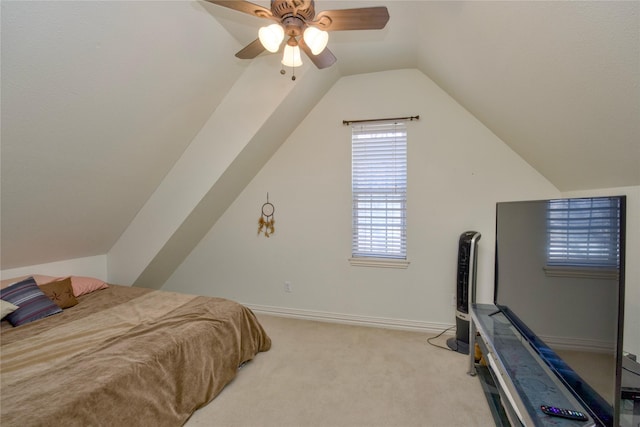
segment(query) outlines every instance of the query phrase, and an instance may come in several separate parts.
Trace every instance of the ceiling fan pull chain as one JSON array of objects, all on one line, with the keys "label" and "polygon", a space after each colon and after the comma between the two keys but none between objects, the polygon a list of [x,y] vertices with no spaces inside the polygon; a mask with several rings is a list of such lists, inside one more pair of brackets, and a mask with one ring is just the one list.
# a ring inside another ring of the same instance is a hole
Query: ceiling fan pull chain
[{"label": "ceiling fan pull chain", "polygon": [[[286,74],[284,61],[285,60],[281,61],[281,68],[280,72],[282,76]],[[292,75],[291,80],[294,81],[296,80],[295,71],[295,66],[291,66],[292,71]],[[295,53],[293,49],[290,50],[292,58],[292,59],[291,63],[294,64],[295,62]],[[287,52],[286,48],[284,53],[286,57]]]},{"label": "ceiling fan pull chain", "polygon": [[296,80],[295,73],[295,68],[293,64],[295,64],[295,53],[294,49],[291,49],[291,53],[292,59],[291,64],[292,62],[291,70],[292,68],[292,75],[291,80],[294,81]]}]

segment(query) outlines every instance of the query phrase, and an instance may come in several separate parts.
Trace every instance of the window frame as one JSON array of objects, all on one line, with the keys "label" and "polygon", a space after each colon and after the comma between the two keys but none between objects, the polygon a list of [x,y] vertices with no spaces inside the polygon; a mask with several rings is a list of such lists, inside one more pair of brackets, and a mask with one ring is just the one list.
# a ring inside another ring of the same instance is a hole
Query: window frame
[{"label": "window frame", "polygon": [[349,260],[351,265],[393,268],[406,268],[409,264],[407,256],[407,128],[405,123],[400,121],[389,122],[365,123],[352,124],[352,255]]}]

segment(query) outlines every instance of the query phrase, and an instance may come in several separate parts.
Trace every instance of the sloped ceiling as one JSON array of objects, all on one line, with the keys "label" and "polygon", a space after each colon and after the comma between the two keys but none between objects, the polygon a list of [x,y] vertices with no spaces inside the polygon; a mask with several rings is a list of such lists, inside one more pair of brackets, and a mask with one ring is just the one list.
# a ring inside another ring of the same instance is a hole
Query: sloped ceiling
[{"label": "sloped ceiling", "polygon": [[[1,1],[2,82],[1,209],[1,268],[8,268],[107,253],[248,65],[232,56],[256,37],[256,29],[266,22],[207,2],[175,1],[30,1]],[[339,60],[334,66],[342,76],[402,68],[419,68],[562,191],[640,185],[640,2],[532,2],[316,1],[316,10],[387,5],[391,18],[384,31],[331,32],[329,46]],[[267,1],[254,1],[266,7]]]}]

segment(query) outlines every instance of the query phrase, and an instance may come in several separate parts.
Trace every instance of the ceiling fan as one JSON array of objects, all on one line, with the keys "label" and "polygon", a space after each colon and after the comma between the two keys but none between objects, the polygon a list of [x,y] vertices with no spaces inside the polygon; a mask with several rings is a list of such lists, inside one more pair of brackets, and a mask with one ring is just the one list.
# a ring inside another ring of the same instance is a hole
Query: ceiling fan
[{"label": "ceiling fan", "polygon": [[300,54],[300,50],[304,51],[317,68],[321,69],[329,67],[336,62],[336,58],[330,50],[326,47],[329,31],[383,29],[390,18],[386,7],[371,7],[331,10],[322,11],[316,14],[314,0],[271,0],[269,9],[248,1],[238,0],[206,0],[212,3],[242,12],[250,15],[275,21],[275,23],[260,29],[258,38],[234,55],[242,59],[251,59],[256,57],[264,51],[277,52],[283,40],[287,36],[282,63],[286,66],[295,67],[302,65]]}]

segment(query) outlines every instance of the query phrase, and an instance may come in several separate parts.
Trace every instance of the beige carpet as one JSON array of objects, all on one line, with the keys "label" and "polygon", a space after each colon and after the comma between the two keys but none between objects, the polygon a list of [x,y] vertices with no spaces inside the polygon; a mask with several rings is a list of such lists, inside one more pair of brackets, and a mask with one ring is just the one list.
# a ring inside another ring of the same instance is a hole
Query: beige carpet
[{"label": "beige carpet", "polygon": [[[260,355],[240,369],[236,378],[210,404],[196,412],[187,423],[187,427],[221,426],[228,427],[298,427],[325,426],[329,427],[386,426],[394,427],[423,426],[493,426],[494,422],[478,379],[467,375],[468,357],[454,352],[437,348],[427,343],[428,335],[421,333],[352,326],[259,315],[260,320],[273,341],[272,349]],[[446,347],[445,338],[441,337],[435,342]]]}]

